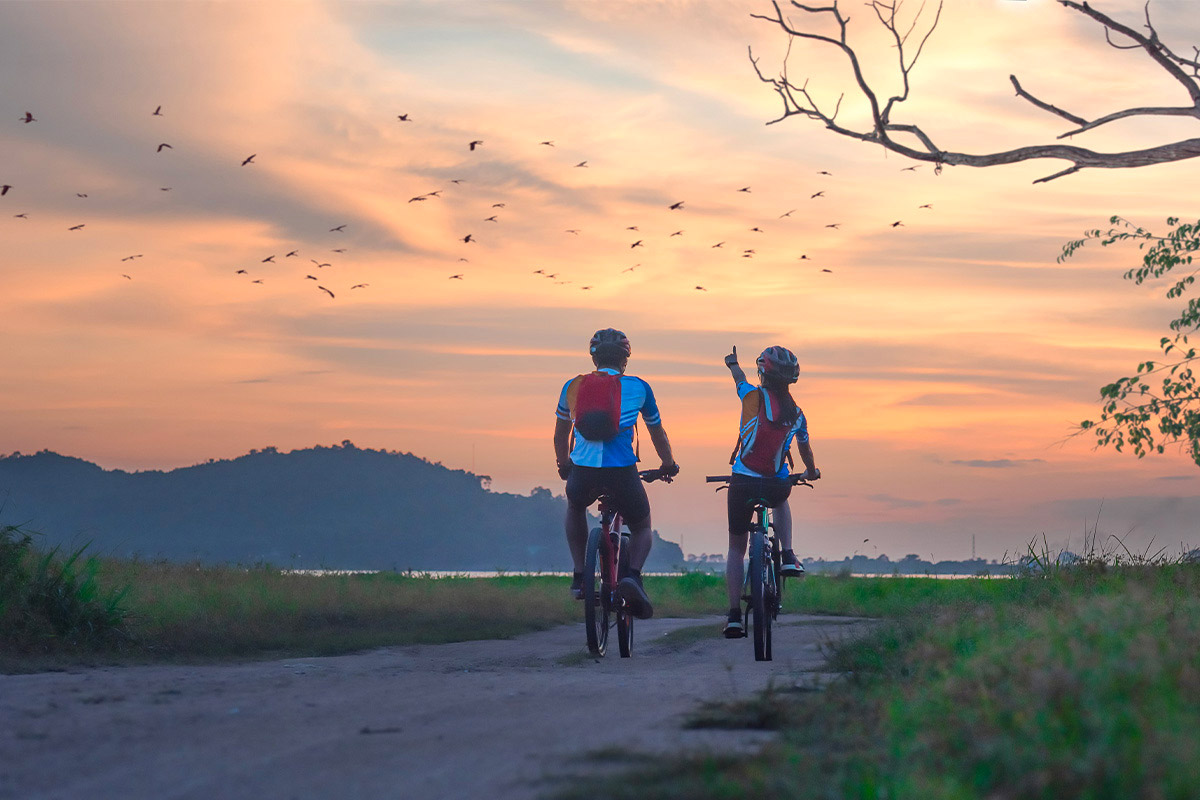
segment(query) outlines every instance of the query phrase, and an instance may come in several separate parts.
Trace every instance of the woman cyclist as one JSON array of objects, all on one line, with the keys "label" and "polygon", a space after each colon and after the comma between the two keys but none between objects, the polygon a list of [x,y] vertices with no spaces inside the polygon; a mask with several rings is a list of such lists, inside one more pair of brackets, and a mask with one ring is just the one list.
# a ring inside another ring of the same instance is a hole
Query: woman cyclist
[{"label": "woman cyclist", "polygon": [[799,366],[795,354],[779,345],[764,349],[756,361],[760,386],[751,385],[738,363],[736,347],[724,360],[730,370],[743,406],[738,442],[731,459],[733,477],[727,497],[729,541],[726,574],[730,613],[724,631],[725,638],[739,638],[745,635],[741,612],[741,601],[744,579],[743,560],[746,552],[752,513],[751,501],[758,497],[766,500],[783,550],[781,574],[785,576],[803,576],[804,568],[793,552],[791,513],[787,502],[791,489],[788,451],[793,440],[806,469],[805,480],[815,480],[820,477],[809,440],[806,418],[791,395],[789,386],[798,380]]}]

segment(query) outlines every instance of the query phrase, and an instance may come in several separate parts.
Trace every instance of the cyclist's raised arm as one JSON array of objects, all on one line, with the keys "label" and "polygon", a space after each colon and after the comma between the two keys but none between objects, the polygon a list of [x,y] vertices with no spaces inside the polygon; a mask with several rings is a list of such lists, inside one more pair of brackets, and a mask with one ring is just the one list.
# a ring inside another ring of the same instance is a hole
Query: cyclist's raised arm
[{"label": "cyclist's raised arm", "polygon": [[736,350],[736,346],[733,346],[732,351],[729,355],[725,356],[724,362],[731,372],[735,385],[739,385],[747,380],[744,370],[739,366]]}]

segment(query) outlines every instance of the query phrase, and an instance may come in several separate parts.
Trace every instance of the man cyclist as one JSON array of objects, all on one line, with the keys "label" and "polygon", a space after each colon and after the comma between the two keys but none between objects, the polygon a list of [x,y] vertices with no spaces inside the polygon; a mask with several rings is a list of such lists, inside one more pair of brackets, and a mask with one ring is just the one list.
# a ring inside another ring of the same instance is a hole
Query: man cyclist
[{"label": "man cyclist", "polygon": [[727,638],[739,638],[744,635],[740,604],[744,578],[743,559],[746,553],[752,510],[749,501],[760,497],[767,501],[782,550],[781,575],[801,576],[805,570],[793,551],[791,515],[788,500],[792,485],[789,480],[788,452],[793,440],[806,468],[805,480],[820,479],[809,440],[806,418],[792,397],[789,388],[799,377],[798,359],[791,351],[777,345],[764,350],[756,360],[760,386],[751,385],[738,362],[736,347],[724,360],[732,375],[743,408],[738,442],[731,460],[733,477],[727,496],[729,542],[726,575],[730,608],[724,634]]},{"label": "man cyclist", "polygon": [[[639,413],[644,421],[665,475],[673,476],[679,472],[650,385],[640,378],[624,374],[631,351],[629,340],[623,332],[609,328],[597,331],[591,339],[589,349],[596,371],[567,380],[560,394],[553,439],[559,474],[566,482],[567,509],[564,528],[573,563],[572,596],[583,599],[583,568],[588,533],[586,509],[603,494],[608,494],[630,530],[630,575],[619,582],[617,590],[638,618],[650,618],[654,611],[643,587],[641,573],[652,546],[650,506],[643,484],[639,477],[633,439]],[[569,444],[574,431],[574,445]]]}]

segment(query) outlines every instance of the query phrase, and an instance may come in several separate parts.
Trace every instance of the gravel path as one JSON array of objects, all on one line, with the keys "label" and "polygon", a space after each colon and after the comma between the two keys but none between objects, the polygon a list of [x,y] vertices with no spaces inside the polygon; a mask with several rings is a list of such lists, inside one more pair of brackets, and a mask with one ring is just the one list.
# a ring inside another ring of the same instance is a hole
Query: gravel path
[{"label": "gravel path", "polygon": [[[861,620],[788,615],[777,622],[773,662],[755,663],[750,642],[720,639],[718,621],[655,619],[637,623],[633,659],[610,656],[597,661],[587,656],[582,625],[571,625],[507,640],[390,648],[347,656],[219,665],[113,667],[0,677],[0,797],[5,798],[357,798],[536,798],[589,768],[588,753],[619,746],[639,753],[758,746],[771,734],[682,730],[680,720],[703,700],[749,695],[773,680],[778,687],[820,678],[822,642],[862,630]],[[670,632],[700,625],[712,633],[701,638]]]}]

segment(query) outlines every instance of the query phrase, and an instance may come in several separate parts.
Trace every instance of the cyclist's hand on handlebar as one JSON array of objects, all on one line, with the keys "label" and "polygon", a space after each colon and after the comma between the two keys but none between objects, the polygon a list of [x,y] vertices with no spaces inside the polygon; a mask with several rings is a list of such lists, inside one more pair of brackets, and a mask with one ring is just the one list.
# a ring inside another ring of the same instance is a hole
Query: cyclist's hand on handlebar
[{"label": "cyclist's hand on handlebar", "polygon": [[738,365],[738,360],[736,350],[736,346],[733,346],[730,354],[725,356],[724,361],[727,367],[732,367]]},{"label": "cyclist's hand on handlebar", "polygon": [[676,476],[679,474],[680,468],[677,463],[672,462],[669,464],[664,463],[660,468],[660,471],[664,477],[668,479]]},{"label": "cyclist's hand on handlebar", "polygon": [[815,468],[811,470],[806,470],[803,475],[803,479],[810,482],[820,479],[821,473],[819,469]]}]

